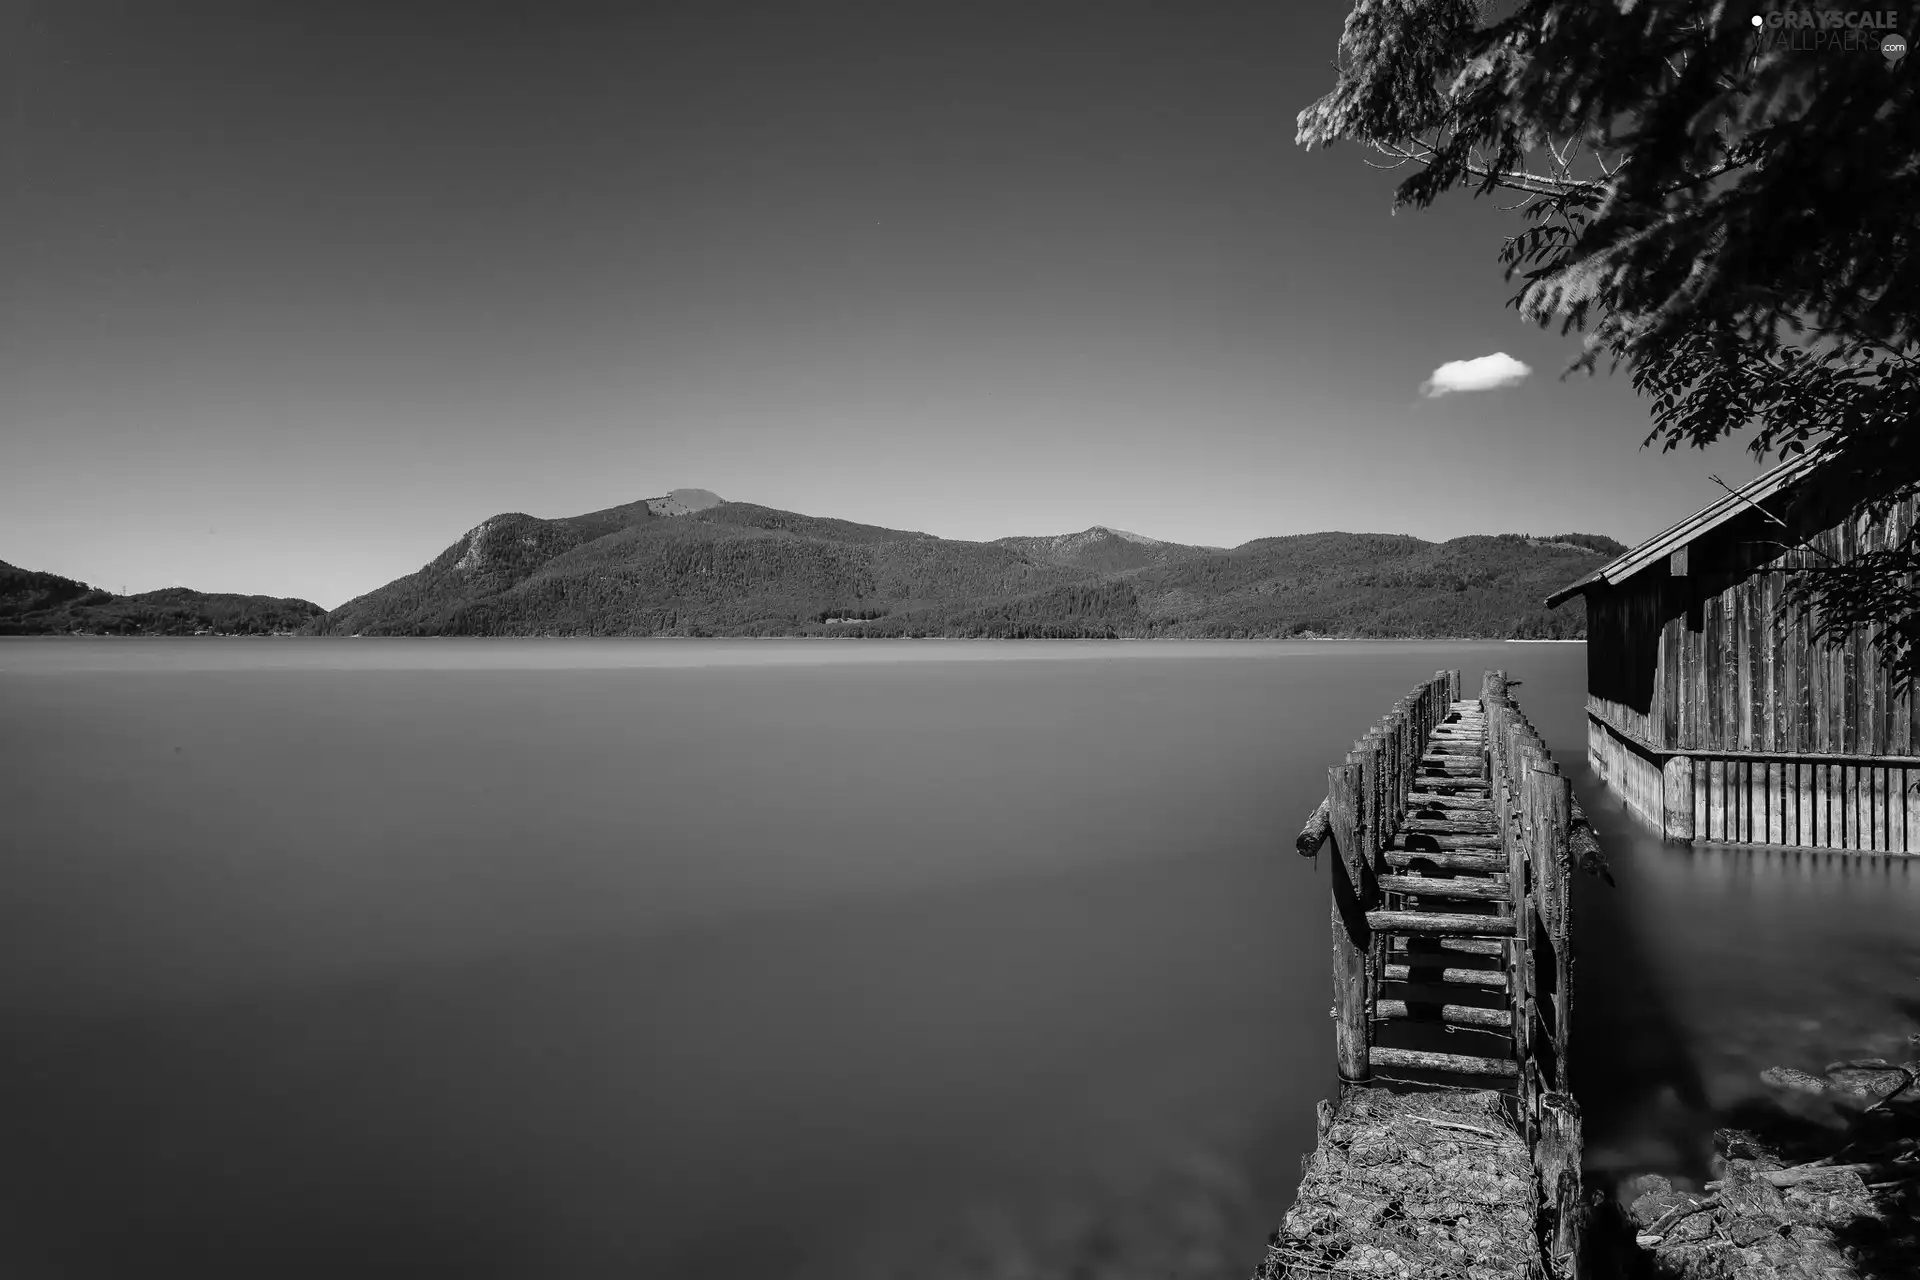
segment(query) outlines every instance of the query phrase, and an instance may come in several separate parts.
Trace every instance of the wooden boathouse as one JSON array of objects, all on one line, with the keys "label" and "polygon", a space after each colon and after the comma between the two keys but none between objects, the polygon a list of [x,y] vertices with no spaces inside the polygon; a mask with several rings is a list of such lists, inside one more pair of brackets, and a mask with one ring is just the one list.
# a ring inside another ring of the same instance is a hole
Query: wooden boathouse
[{"label": "wooden boathouse", "polygon": [[1258,1280],[1351,1274],[1574,1280],[1590,1274],[1581,1164],[1581,1122],[1568,1074],[1573,992],[1571,868],[1597,849],[1568,780],[1510,696],[1503,672],[1487,672],[1478,697],[1462,698],[1460,673],[1452,670],[1416,687],[1327,771],[1328,791],[1295,843],[1302,856],[1331,852],[1332,1017],[1340,1083],[1338,1103],[1321,1103],[1318,1145],[1305,1164],[1300,1190],[1257,1273]]},{"label": "wooden boathouse", "polygon": [[1788,572],[1819,557],[1838,561],[1899,544],[1914,528],[1915,501],[1900,502],[1886,520],[1835,516],[1845,506],[1822,495],[1817,451],[1787,462],[1546,599],[1550,607],[1581,594],[1587,610],[1589,763],[1640,820],[1678,842],[1920,853],[1920,706],[1911,695],[1896,695],[1866,636],[1857,632],[1836,648],[1812,639],[1810,620],[1782,606]]}]

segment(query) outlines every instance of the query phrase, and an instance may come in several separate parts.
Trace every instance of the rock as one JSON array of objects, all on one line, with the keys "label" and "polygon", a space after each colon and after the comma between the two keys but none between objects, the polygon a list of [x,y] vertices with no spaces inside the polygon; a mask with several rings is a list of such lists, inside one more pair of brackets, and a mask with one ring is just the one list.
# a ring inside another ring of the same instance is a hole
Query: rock
[{"label": "rock", "polygon": [[1726,1128],[1715,1131],[1714,1145],[1717,1152],[1728,1159],[1742,1159],[1751,1160],[1766,1153],[1767,1149],[1761,1139],[1749,1130]]},{"label": "rock", "polygon": [[1668,1214],[1697,1202],[1699,1197],[1673,1191],[1663,1178],[1658,1180],[1663,1186],[1645,1191],[1632,1201],[1628,1209],[1629,1216],[1639,1228],[1650,1228],[1664,1219]]}]

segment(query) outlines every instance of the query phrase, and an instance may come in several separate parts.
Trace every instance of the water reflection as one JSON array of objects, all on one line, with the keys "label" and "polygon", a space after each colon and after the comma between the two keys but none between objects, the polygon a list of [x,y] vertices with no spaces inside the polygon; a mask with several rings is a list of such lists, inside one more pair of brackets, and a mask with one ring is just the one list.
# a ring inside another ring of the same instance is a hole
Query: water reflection
[{"label": "water reflection", "polygon": [[1788,1142],[1839,1122],[1818,1103],[1770,1090],[1758,1074],[1774,1064],[1816,1071],[1837,1058],[1911,1057],[1909,1036],[1920,1029],[1920,882],[1910,859],[1843,852],[1670,846],[1632,820],[1590,774],[1578,783],[1612,862],[1619,889],[1582,885],[1579,951],[1582,984],[1577,1067],[1588,1114],[1589,1166],[1603,1174],[1656,1172],[1693,1180],[1704,1178],[1715,1126],[1758,1128]]}]

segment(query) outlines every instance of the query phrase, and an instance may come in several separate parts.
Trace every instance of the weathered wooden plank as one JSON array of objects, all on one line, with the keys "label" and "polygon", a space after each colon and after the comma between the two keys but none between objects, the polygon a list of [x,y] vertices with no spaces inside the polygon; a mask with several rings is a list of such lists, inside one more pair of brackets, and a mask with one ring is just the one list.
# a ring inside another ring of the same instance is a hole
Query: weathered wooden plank
[{"label": "weathered wooden plank", "polygon": [[1816,822],[1813,801],[1815,791],[1812,766],[1805,759],[1789,762],[1786,767],[1787,809],[1787,843],[1791,845],[1805,844],[1810,838]]},{"label": "weathered wooden plank", "polygon": [[1809,667],[1813,675],[1812,711],[1813,725],[1813,751],[1824,753],[1834,750],[1835,734],[1833,711],[1835,678],[1835,655],[1824,639],[1815,641],[1812,637],[1812,624],[1809,620]]},{"label": "weathered wooden plank", "polygon": [[1491,840],[1498,833],[1490,815],[1468,811],[1432,810],[1416,807],[1402,826],[1402,832],[1410,834],[1436,834],[1482,835]]},{"label": "weathered wooden plank", "polygon": [[[1860,706],[1862,698],[1861,680],[1862,634],[1857,628],[1849,634],[1842,651],[1844,691],[1842,706],[1842,750],[1850,755],[1860,751]],[[1857,544],[1851,520],[1843,524],[1843,540],[1847,547],[1847,559],[1851,559]]]},{"label": "weathered wooden plank", "polygon": [[1778,571],[1769,571],[1759,582],[1762,600],[1760,622],[1758,659],[1762,666],[1761,692],[1763,716],[1760,735],[1765,751],[1783,750],[1784,737],[1781,731],[1782,715],[1781,653],[1779,647],[1780,630],[1776,621],[1784,574]]},{"label": "weathered wooden plank", "polygon": [[1692,758],[1692,771],[1691,786],[1693,810],[1692,821],[1693,839],[1698,840],[1710,839],[1710,814],[1709,801],[1711,786],[1709,763],[1705,758]]},{"label": "weathered wooden plank", "polygon": [[1718,759],[1710,759],[1705,762],[1707,770],[1706,799],[1706,824],[1704,832],[1697,834],[1697,839],[1718,840],[1728,840],[1726,789],[1726,761]]},{"label": "weathered wooden plank", "polygon": [[1753,690],[1755,674],[1755,658],[1752,634],[1753,619],[1749,593],[1742,583],[1728,591],[1733,617],[1731,632],[1735,649],[1727,692],[1730,704],[1734,707],[1738,720],[1727,737],[1736,749],[1750,749],[1754,739]]},{"label": "weathered wooden plank", "polygon": [[1899,806],[1903,815],[1903,841],[1899,849],[1907,854],[1920,853],[1920,769],[1905,766],[1901,771],[1901,785]]},{"label": "weathered wooden plank", "polygon": [[1405,1069],[1419,1069],[1457,1074],[1509,1077],[1517,1076],[1517,1066],[1511,1059],[1495,1059],[1469,1055],[1418,1051],[1376,1046],[1372,1052],[1371,1061],[1375,1066]]},{"label": "weathered wooden plank", "polygon": [[1811,621],[1805,614],[1796,609],[1792,617],[1791,646],[1787,660],[1794,673],[1795,707],[1792,750],[1805,753],[1817,750],[1812,702],[1818,685],[1818,669],[1811,659],[1810,640]]},{"label": "weathered wooden plank", "polygon": [[[1656,640],[1656,668],[1649,728],[1651,741],[1670,748],[1678,745],[1675,731],[1674,708],[1677,698],[1677,673],[1673,635],[1676,620],[1667,619],[1660,623]],[[1647,604],[1643,597],[1642,608]]]},{"label": "weathered wooden plank", "polygon": [[1714,595],[1702,600],[1702,629],[1701,633],[1705,696],[1702,708],[1702,745],[1720,750],[1731,736],[1727,727],[1728,712],[1732,705],[1731,672],[1728,652],[1734,639],[1726,595]]},{"label": "weathered wooden plank", "polygon": [[1515,935],[1515,922],[1512,917],[1468,914],[1375,910],[1366,913],[1367,925],[1375,931],[1420,936],[1509,937]]},{"label": "weathered wooden plank", "polygon": [[1870,802],[1872,810],[1871,848],[1880,851],[1890,850],[1888,814],[1888,771],[1885,766],[1875,765],[1866,770],[1870,777]]},{"label": "weathered wooden plank", "polygon": [[1447,795],[1463,798],[1487,798],[1491,792],[1486,778],[1462,777],[1453,777],[1442,775],[1421,776],[1417,781],[1417,790],[1413,795],[1421,797],[1423,803],[1429,802],[1424,798],[1437,795]]},{"label": "weathered wooden plank", "polygon": [[1411,896],[1496,901],[1507,901],[1511,892],[1507,885],[1496,883],[1490,880],[1393,875],[1386,875],[1379,878],[1380,887],[1385,891],[1406,894]]},{"label": "weathered wooden plank", "polygon": [[1491,802],[1485,794],[1478,795],[1435,792],[1415,790],[1409,797],[1411,810],[1483,815],[1491,815]]},{"label": "weathered wooden plank", "polygon": [[1692,634],[1689,628],[1691,618],[1684,615],[1678,620],[1680,625],[1676,638],[1676,660],[1678,668],[1679,687],[1675,710],[1677,729],[1677,744],[1684,747],[1693,747],[1698,744],[1693,740],[1692,721],[1693,684],[1692,671]]},{"label": "weathered wooden plank", "polygon": [[1767,831],[1766,838],[1769,843],[1778,844],[1790,843],[1785,822],[1789,811],[1786,802],[1786,771],[1781,761],[1767,761],[1766,768],[1767,809],[1766,813]]},{"label": "weathered wooden plank", "polygon": [[1496,852],[1496,833],[1488,832],[1460,833],[1456,832],[1434,833],[1400,831],[1388,845],[1389,851],[1410,853],[1435,852],[1490,853]]},{"label": "weathered wooden plank", "polygon": [[1424,955],[1436,952],[1445,952],[1499,958],[1505,958],[1510,943],[1505,940],[1457,938],[1418,938],[1392,937],[1389,946],[1397,952],[1409,951]]},{"label": "weathered wooden plank", "polygon": [[1784,607],[1786,577],[1783,571],[1776,570],[1768,575],[1768,600],[1766,630],[1770,716],[1769,722],[1771,750],[1784,752],[1792,750],[1791,720],[1795,704],[1788,642],[1789,626]]},{"label": "weathered wooden plank", "polygon": [[1910,709],[1911,691],[1903,691],[1892,695],[1889,710],[1888,739],[1886,754],[1903,756],[1914,755]]},{"label": "weathered wooden plank", "polygon": [[1388,851],[1383,858],[1388,866],[1399,869],[1409,868],[1485,872],[1506,872],[1506,860],[1503,854],[1457,852]]},{"label": "weathered wooden plank", "polygon": [[[1743,583],[1728,590],[1727,597],[1738,601],[1733,635],[1728,648],[1735,653],[1731,663],[1739,663],[1737,648],[1743,641],[1748,649],[1745,660],[1749,682],[1757,677],[1764,681],[1763,660],[1753,649],[1751,616],[1757,612],[1753,592]],[[1737,665],[1728,675],[1725,698],[1735,721],[1744,713],[1751,717],[1750,708],[1741,705]],[[1724,749],[1737,749],[1734,745],[1741,739],[1737,723],[1729,726],[1728,732],[1719,740],[1727,745]]]},{"label": "weathered wooden plank", "polygon": [[1822,843],[1838,848],[1848,848],[1853,823],[1850,811],[1847,783],[1848,777],[1846,767],[1837,761],[1830,761],[1828,767],[1828,808],[1829,838]]},{"label": "weathered wooden plank", "polygon": [[1850,847],[1855,824],[1850,805],[1849,770],[1838,760],[1829,762],[1829,813],[1832,829],[1831,845],[1838,848]]},{"label": "weathered wooden plank", "polygon": [[[1505,989],[1509,986],[1507,974],[1501,970],[1413,963],[1390,963],[1384,967],[1384,980],[1393,983],[1437,983],[1462,986]],[[1462,941],[1465,939],[1448,939],[1448,941]]]},{"label": "weathered wooden plank", "polygon": [[1376,1018],[1428,1022],[1467,1027],[1506,1030],[1512,1026],[1512,1016],[1507,1010],[1452,1004],[1431,1005],[1384,998],[1376,1005]]}]

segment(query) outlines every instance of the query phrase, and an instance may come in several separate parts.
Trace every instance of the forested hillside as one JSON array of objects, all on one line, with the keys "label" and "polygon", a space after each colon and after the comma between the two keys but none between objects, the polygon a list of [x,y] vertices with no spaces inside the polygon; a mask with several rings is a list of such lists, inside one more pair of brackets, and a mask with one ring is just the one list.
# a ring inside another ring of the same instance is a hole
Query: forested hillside
[{"label": "forested hillside", "polygon": [[1436,544],[1401,536],[1331,533],[1257,540],[1232,549],[1182,546],[1097,527],[1077,534],[967,542],[718,500],[676,516],[644,501],[579,517],[547,521],[515,512],[485,520],[422,569],[331,611],[309,628],[320,634],[413,635],[809,635],[1005,637],[1289,637],[1293,636],[1575,638],[1585,635],[1579,602],[1549,612],[1542,598],[1625,549],[1610,539],[1586,534],[1473,536]]},{"label": "forested hillside", "polygon": [[0,635],[56,634],[187,635],[203,632],[218,634],[265,634],[297,632],[325,614],[320,606],[304,600],[194,591],[181,587],[122,596],[56,574],[22,569],[0,561]]}]

